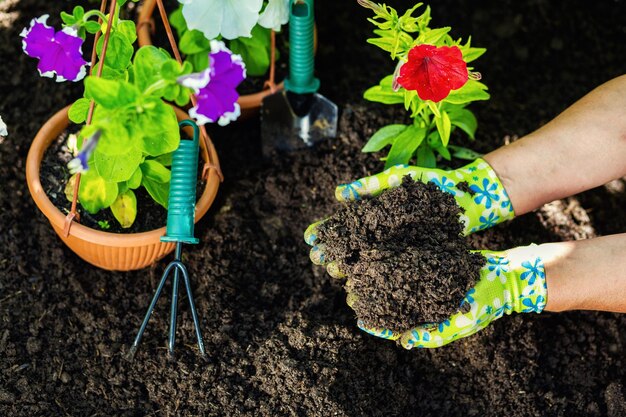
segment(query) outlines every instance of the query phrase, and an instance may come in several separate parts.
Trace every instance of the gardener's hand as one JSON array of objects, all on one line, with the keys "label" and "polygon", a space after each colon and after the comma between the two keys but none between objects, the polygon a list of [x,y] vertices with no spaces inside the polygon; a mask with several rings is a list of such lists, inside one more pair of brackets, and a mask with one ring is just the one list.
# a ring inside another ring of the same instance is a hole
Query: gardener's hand
[{"label": "gardener's hand", "polygon": [[[415,180],[425,182],[432,182],[445,192],[452,194],[459,205],[465,212],[461,214],[459,220],[463,223],[465,235],[494,226],[499,223],[513,218],[515,214],[509,198],[500,180],[488,163],[481,159],[477,160],[461,168],[449,171],[401,165],[395,166],[373,176],[362,178],[351,183],[339,185],[335,191],[335,198],[341,202],[358,200],[367,196],[374,196],[389,188],[399,186],[404,176],[409,175]],[[323,220],[309,226],[305,232],[305,241],[313,247],[310,254],[312,261],[317,264],[324,263],[324,246],[316,244],[317,234],[317,228]],[[330,263],[327,268],[330,275],[336,277],[343,276],[334,263]],[[468,186],[460,186],[464,181]]]},{"label": "gardener's hand", "polygon": [[[540,313],[547,303],[547,288],[543,261],[538,251],[539,246],[532,245],[525,247],[520,247],[502,252],[480,251],[486,258],[486,265],[481,269],[479,281],[466,295],[462,303],[468,303],[470,308],[466,314],[460,311],[441,323],[424,324],[404,333],[395,333],[386,329],[375,329],[367,328],[361,323],[357,323],[361,329],[373,335],[390,340],[398,340],[404,348],[409,349],[414,347],[429,348],[439,347],[454,341],[474,334],[505,314],[518,313]],[[355,301],[348,295],[349,303]]]},{"label": "gardener's hand", "polygon": [[[510,200],[500,180],[494,170],[481,158],[461,168],[449,171],[401,165],[395,166],[375,175],[363,178],[348,184],[339,185],[334,192],[338,201],[348,201],[357,200],[367,196],[374,196],[389,188],[399,186],[404,176],[409,175],[414,179],[425,183],[432,182],[443,191],[452,194],[458,203],[466,212],[459,219],[463,222],[465,235],[491,227],[503,221],[514,218],[514,213]],[[467,183],[467,187],[459,186],[463,182]]]}]

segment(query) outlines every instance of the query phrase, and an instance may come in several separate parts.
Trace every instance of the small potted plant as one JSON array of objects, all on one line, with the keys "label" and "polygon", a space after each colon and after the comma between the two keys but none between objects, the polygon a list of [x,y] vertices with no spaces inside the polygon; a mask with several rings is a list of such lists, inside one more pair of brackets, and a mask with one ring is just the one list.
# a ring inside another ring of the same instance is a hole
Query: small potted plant
[{"label": "small potted plant", "polygon": [[[140,233],[118,234],[91,228],[76,222],[80,210],[93,215],[109,209],[121,228],[129,228],[139,215],[135,190],[142,188],[158,206],[167,207],[172,152],[177,149],[180,138],[178,121],[190,116],[165,101],[183,106],[192,101],[190,113],[200,126],[214,121],[224,125],[238,116],[236,87],[245,77],[245,67],[238,56],[233,54],[220,42],[214,41],[208,54],[209,67],[203,72],[193,73],[190,65],[171,58],[167,52],[152,46],[135,49],[136,34],[134,22],[119,17],[126,0],[111,1],[106,15],[107,1],[103,0],[101,10],[86,10],[76,5],[71,14],[62,12],[63,28],[59,31],[47,25],[47,15],[32,20],[30,26],[22,31],[24,52],[38,61],[40,75],[61,81],[84,82],[84,96],[58,112],[42,126],[34,140],[27,158],[27,181],[34,200],[64,242],[82,258],[95,265],[106,269],[127,270],[145,267],[171,251],[174,245],[158,241],[165,231],[164,227]],[[44,191],[40,178],[40,166],[46,150],[68,127],[70,120],[80,126],[76,141],[76,156],[68,163],[69,178],[66,194],[73,203],[67,215],[52,203]],[[217,155],[205,131],[202,152],[207,169],[206,184],[196,207],[196,222],[206,213],[216,194],[221,175]],[[95,34],[91,65],[83,58],[81,48],[87,34]]]},{"label": "small potted plant", "polygon": [[[202,71],[207,67],[206,52],[210,47],[211,40],[219,39],[224,41],[233,52],[241,56],[246,66],[248,81],[239,88],[245,91],[238,99],[242,117],[250,116],[257,113],[264,97],[283,87],[282,82],[275,84],[275,66],[278,55],[275,36],[288,21],[290,0],[237,0],[230,2],[219,0],[188,0],[170,14],[170,20],[178,35],[178,45],[180,50],[195,71]],[[152,44],[151,29],[153,27],[152,16],[157,6],[163,15],[161,0],[144,0],[139,13],[137,27],[140,46]],[[267,81],[261,82],[262,77],[267,77]]]},{"label": "small potted plant", "polygon": [[485,85],[479,81],[481,76],[466,65],[482,55],[487,50],[471,46],[471,37],[464,44],[461,39],[454,40],[449,34],[451,27],[430,28],[430,7],[426,7],[420,16],[414,17],[413,13],[424,4],[418,3],[401,15],[393,8],[367,0],[358,0],[359,4],[374,11],[374,17],[368,20],[378,28],[374,30],[375,37],[367,41],[390,53],[391,59],[397,62],[394,73],[383,78],[378,85],[370,88],[364,94],[364,99],[385,104],[402,104],[410,114],[412,124],[394,124],[383,127],[374,134],[363,148],[362,152],[377,152],[391,145],[385,160],[385,169],[395,165],[412,163],[419,166],[430,168],[436,167],[437,155],[448,161],[453,157],[472,161],[481,155],[464,147],[450,144],[451,134],[457,128],[465,133],[470,140],[474,140],[477,123],[476,116],[465,106],[474,101],[490,99]]}]

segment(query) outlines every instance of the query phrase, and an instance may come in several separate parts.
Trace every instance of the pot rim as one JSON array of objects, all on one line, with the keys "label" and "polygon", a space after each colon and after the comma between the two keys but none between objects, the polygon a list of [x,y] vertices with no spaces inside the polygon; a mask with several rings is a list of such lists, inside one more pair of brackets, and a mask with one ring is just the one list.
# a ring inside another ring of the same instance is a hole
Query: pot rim
[{"label": "pot rim", "polygon": [[[43,188],[40,179],[40,165],[46,151],[50,145],[69,125],[68,113],[70,104],[57,112],[45,122],[36,135],[30,147],[26,161],[26,179],[29,190],[33,199],[40,210],[57,230],[63,230],[66,216],[51,202]],[[138,233],[114,233],[93,229],[74,221],[70,229],[69,235],[88,242],[109,246],[124,247],[131,247],[147,245],[152,243],[161,236],[165,235],[166,227]],[[216,170],[210,169],[204,189],[196,204],[195,223],[206,214],[215,197],[220,181]],[[208,158],[219,168],[219,163],[214,149],[206,150],[204,141],[200,141],[203,158]],[[175,107],[174,108],[179,120],[188,118],[187,113]],[[208,138],[211,149],[212,144]]]}]

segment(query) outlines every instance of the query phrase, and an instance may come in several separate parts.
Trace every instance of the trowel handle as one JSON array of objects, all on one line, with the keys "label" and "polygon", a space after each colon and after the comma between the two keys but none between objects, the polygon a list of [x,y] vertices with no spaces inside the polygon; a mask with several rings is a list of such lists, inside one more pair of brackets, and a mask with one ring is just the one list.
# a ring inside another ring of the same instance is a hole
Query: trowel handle
[{"label": "trowel handle", "polygon": [[198,239],[194,237],[194,229],[196,194],[196,188],[198,172],[199,136],[199,130],[196,124],[190,120],[184,120],[179,123],[179,127],[191,126],[194,132],[192,140],[181,139],[178,148],[173,154],[168,204],[166,235],[161,237],[161,241],[170,242],[198,243]]},{"label": "trowel handle", "polygon": [[314,77],[314,0],[290,0],[289,37],[290,46],[289,57],[289,75],[285,82],[285,89],[294,93],[300,94],[315,93],[319,88],[319,80]]}]

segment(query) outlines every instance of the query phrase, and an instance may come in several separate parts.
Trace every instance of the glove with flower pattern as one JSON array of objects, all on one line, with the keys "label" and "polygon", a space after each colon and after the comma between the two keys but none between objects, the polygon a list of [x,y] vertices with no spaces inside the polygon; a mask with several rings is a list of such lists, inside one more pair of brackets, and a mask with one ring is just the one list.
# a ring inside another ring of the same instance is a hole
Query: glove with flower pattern
[{"label": "glove with flower pattern", "polygon": [[[534,311],[540,312],[546,302],[545,275],[541,258],[537,256],[512,262],[506,253],[484,251],[487,260],[477,284],[467,294],[465,300],[471,307],[469,313],[459,313],[442,323],[423,325],[410,331],[400,334],[384,329],[367,329],[359,322],[359,328],[379,337],[395,340],[399,339],[405,348],[420,347],[437,347],[477,332],[505,313]],[[434,183],[443,191],[452,194],[464,212],[460,217],[465,235],[491,227],[515,216],[510,200],[500,180],[486,161],[478,159],[464,167],[451,171],[398,165],[376,175],[338,186],[334,194],[339,201],[352,201],[379,194],[386,189],[400,185],[404,176],[409,175],[415,180]],[[335,278],[345,277],[334,262],[326,263],[323,244],[317,243],[317,228],[323,220],[309,226],[305,233],[305,241],[312,246],[310,257],[315,264],[326,265],[328,273]],[[518,247],[514,253],[528,253]],[[354,299],[353,295],[348,293],[348,300]]]},{"label": "glove with flower pattern", "polygon": [[377,328],[367,328],[359,321],[358,327],[375,336],[392,340],[398,340],[404,348],[409,349],[414,347],[427,348],[435,348],[474,334],[505,314],[518,313],[541,312],[547,301],[547,289],[543,262],[537,251],[538,245],[524,246],[502,252],[480,251],[486,259],[486,263],[480,272],[480,278],[474,287],[468,291],[461,305],[468,303],[470,308],[466,314],[460,311],[442,322],[424,324],[403,333],[395,333],[387,329]]}]

